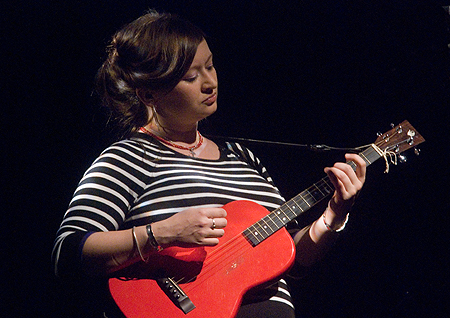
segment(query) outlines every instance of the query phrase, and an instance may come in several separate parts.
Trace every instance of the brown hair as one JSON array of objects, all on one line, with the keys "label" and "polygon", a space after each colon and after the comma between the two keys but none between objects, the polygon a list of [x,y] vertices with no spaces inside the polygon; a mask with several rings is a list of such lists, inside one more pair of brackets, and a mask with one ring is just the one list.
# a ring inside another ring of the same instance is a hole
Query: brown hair
[{"label": "brown hair", "polygon": [[132,133],[150,121],[146,105],[136,96],[136,90],[141,90],[150,93],[157,91],[169,92],[176,86],[189,69],[195,55],[198,46],[205,37],[203,32],[198,28],[190,23],[176,16],[166,13],[159,13],[155,11],[151,11],[121,28],[113,37],[108,49],[108,57],[99,70],[96,77],[97,89],[103,104],[109,108],[118,121],[119,126],[127,134]]}]

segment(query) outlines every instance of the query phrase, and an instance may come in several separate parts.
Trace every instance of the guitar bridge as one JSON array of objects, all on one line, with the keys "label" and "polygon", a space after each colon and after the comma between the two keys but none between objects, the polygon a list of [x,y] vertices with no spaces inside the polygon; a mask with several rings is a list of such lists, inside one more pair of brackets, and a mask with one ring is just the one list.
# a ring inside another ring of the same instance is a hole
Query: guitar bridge
[{"label": "guitar bridge", "polygon": [[156,280],[156,281],[160,287],[174,304],[182,310],[185,315],[196,308],[194,304],[174,280],[171,278],[165,277],[167,278],[161,278]]}]

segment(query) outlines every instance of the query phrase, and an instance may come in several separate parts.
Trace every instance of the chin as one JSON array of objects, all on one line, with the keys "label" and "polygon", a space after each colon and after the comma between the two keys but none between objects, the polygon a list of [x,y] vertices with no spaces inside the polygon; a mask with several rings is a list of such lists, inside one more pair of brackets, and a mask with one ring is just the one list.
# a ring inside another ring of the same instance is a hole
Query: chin
[{"label": "chin", "polygon": [[217,108],[217,104],[215,101],[215,103],[209,106],[206,106],[204,114],[207,116],[211,115],[216,112]]}]

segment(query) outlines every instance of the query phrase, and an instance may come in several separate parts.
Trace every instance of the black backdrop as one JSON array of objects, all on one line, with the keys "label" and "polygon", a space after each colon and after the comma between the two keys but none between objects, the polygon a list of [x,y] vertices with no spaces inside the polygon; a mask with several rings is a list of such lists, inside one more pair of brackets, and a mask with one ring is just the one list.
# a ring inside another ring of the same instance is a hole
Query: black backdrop
[{"label": "black backdrop", "polygon": [[[449,54],[447,46],[450,40],[446,2],[409,0],[367,2],[362,0],[284,1],[74,1],[68,2],[15,0],[1,3],[2,100],[1,177],[4,188],[0,196],[2,211],[3,275],[0,303],[10,317],[40,316],[67,317],[71,294],[53,277],[50,256],[55,232],[80,177],[99,152],[112,141],[105,117],[92,93],[92,82],[110,35],[120,26],[152,7],[178,13],[203,28],[209,36],[220,81],[219,111],[201,125],[203,133],[307,144],[326,144],[339,147],[351,147],[374,142],[376,132],[389,130],[389,124],[408,119],[427,139],[418,158],[408,154],[409,163],[392,168],[389,174],[383,174],[383,162],[370,167],[367,182],[347,229],[326,259],[315,266],[308,277],[292,285],[297,309],[304,317],[448,317],[449,276],[447,263],[449,218],[448,184]],[[285,197],[289,198],[319,179],[325,166],[343,157],[337,153],[312,153],[301,149],[249,145],[265,163]]]}]

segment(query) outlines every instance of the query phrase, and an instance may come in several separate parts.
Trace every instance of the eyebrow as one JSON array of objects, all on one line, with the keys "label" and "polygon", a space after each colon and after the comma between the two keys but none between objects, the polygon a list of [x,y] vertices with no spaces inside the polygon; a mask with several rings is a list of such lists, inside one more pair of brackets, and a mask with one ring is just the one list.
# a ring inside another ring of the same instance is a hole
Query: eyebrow
[{"label": "eyebrow", "polygon": [[[207,63],[213,59],[213,54],[211,53],[205,61],[205,63]],[[199,65],[195,64],[197,65],[192,64],[190,68],[197,68],[202,66],[202,64],[197,64]]]}]

